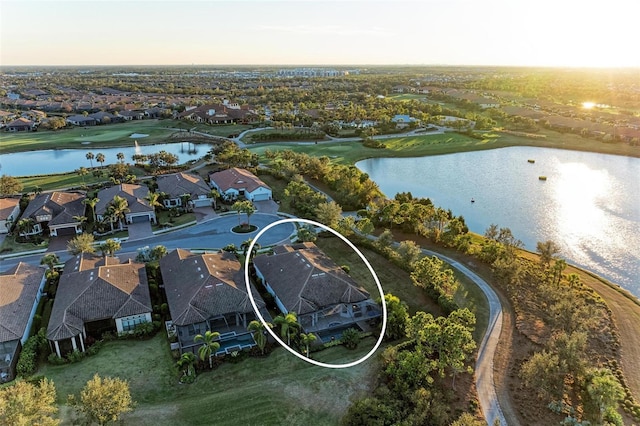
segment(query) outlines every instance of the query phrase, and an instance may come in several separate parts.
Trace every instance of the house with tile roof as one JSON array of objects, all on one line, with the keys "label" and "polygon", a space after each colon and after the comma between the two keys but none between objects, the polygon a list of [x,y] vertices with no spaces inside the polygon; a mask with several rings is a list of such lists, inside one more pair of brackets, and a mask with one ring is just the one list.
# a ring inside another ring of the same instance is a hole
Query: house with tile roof
[{"label": "house with tile roof", "polygon": [[[161,259],[159,263],[173,325],[175,328],[181,353],[188,352],[196,353],[200,344],[194,343],[194,337],[198,334],[204,334],[207,330],[221,333],[218,355],[248,348],[255,345],[252,335],[247,331],[248,323],[257,318],[247,293],[242,266],[233,254],[227,252],[198,254],[182,249],[176,249]],[[256,290],[251,286],[254,299],[262,315],[267,321],[271,319],[262,299]]]},{"label": "house with tile roof", "polygon": [[188,196],[190,204],[194,207],[211,207],[213,199],[210,197],[211,187],[199,176],[192,174],[181,172],[180,173],[161,175],[157,177],[158,191],[166,194],[167,196],[163,201],[165,208],[182,207],[182,198]]},{"label": "house with tile roof", "polygon": [[9,228],[15,223],[20,213],[20,207],[18,198],[0,198],[0,234],[9,232]]},{"label": "house with tile roof", "polygon": [[156,224],[156,217],[154,209],[149,203],[146,198],[150,192],[147,186],[135,184],[121,184],[100,190],[97,195],[99,201],[96,205],[95,209],[98,221],[103,221],[107,215],[107,210],[111,201],[117,196],[124,198],[127,202],[129,211],[125,213],[125,220],[127,224],[143,221],[149,221]]},{"label": "house with tile roof", "polygon": [[15,369],[21,348],[28,338],[36,310],[46,281],[45,276],[45,269],[22,262],[4,272],[0,273],[0,383],[12,380],[15,375]]},{"label": "house with tile roof", "polygon": [[6,125],[6,131],[12,132],[27,131],[32,131],[35,127],[35,122],[32,121],[23,117],[20,117]]},{"label": "house with tile roof", "polygon": [[82,224],[74,218],[84,216],[86,206],[83,202],[87,194],[83,191],[55,191],[50,193],[42,193],[37,195],[34,199],[30,201],[21,218],[28,218],[33,220],[33,224],[32,228],[20,233],[21,236],[42,234],[47,229],[50,236],[74,235],[82,233]]},{"label": "house with tile roof", "polygon": [[369,293],[355,282],[347,273],[313,243],[302,243],[300,244],[276,246],[273,250],[273,254],[255,256],[254,261],[255,271],[268,292],[273,295],[276,305],[283,314],[293,312],[297,314],[299,323],[306,332],[316,332],[355,324],[379,317],[381,313],[380,306],[370,298]]},{"label": "house with tile roof", "polygon": [[176,116],[180,119],[185,119],[201,123],[212,124],[222,124],[247,123],[256,116],[251,107],[246,105],[240,106],[239,104],[230,102],[226,100],[221,104],[211,104],[190,108]]},{"label": "house with tile roof", "polygon": [[272,199],[272,192],[271,188],[255,175],[247,170],[234,167],[226,170],[212,173],[209,174],[210,183],[211,187],[217,190],[222,198],[226,200],[234,200],[242,196],[251,201],[263,201]]},{"label": "house with tile roof", "polygon": [[122,263],[117,257],[100,257],[85,253],[77,255],[66,262],[59,283],[46,335],[52,350],[60,357],[74,350],[86,351],[85,340],[89,335],[99,339],[104,332],[113,331],[120,333],[130,332],[139,324],[152,321],[152,309],[145,265],[128,260]]}]

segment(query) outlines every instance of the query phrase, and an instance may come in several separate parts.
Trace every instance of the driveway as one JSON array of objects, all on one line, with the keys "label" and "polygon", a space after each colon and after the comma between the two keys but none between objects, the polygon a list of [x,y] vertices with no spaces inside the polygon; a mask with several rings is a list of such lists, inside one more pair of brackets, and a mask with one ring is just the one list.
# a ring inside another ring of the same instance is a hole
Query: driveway
[{"label": "driveway", "polygon": [[257,209],[257,211],[261,213],[272,214],[277,214],[278,210],[279,210],[279,206],[275,201],[271,200],[266,200],[264,201],[254,201],[253,204]]},{"label": "driveway", "polygon": [[128,240],[130,241],[137,240],[150,237],[154,235],[151,226],[151,222],[147,221],[143,222],[139,222],[130,224],[127,225],[128,231]]},{"label": "driveway", "polygon": [[67,245],[69,241],[75,237],[75,235],[71,236],[65,236],[51,237],[49,241],[49,246],[48,244],[47,252],[55,252],[67,249]]},{"label": "driveway", "polygon": [[196,218],[197,223],[198,223],[219,217],[212,207],[208,206],[209,207],[197,207],[193,208],[193,212]]}]

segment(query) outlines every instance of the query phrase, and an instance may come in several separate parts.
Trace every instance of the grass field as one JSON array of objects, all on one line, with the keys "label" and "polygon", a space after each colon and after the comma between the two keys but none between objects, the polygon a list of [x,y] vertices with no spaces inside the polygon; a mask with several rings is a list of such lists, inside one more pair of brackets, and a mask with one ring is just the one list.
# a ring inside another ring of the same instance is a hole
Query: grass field
[{"label": "grass field", "polygon": [[548,148],[556,148],[640,157],[640,147],[633,147],[624,143],[605,143],[595,140],[583,138],[577,135],[563,134],[546,130],[539,132],[548,136],[543,139],[534,139],[510,135],[501,135],[489,134],[486,139],[480,140],[456,133],[435,134],[384,139],[387,149],[376,149],[364,147],[360,142],[341,142],[303,143],[290,142],[286,143],[265,143],[258,146],[249,146],[250,150],[261,155],[268,149],[274,151],[288,149],[298,152],[304,152],[314,156],[321,156],[325,155],[340,163],[347,164],[352,164],[363,159],[381,157],[415,157],[446,154],[499,148],[513,146],[534,146]]},{"label": "grass field", "polygon": [[[10,133],[2,132],[0,139],[3,153],[8,153],[33,150],[81,148],[91,147],[96,149],[123,146],[131,146],[132,139],[136,139],[139,145],[145,145],[169,142],[178,129],[190,129],[194,128],[199,131],[224,137],[251,128],[251,126],[243,125],[210,126],[169,119],[148,119],[108,125],[84,127],[75,127],[52,131],[45,131]],[[131,135],[136,133],[149,135],[145,137],[131,138]],[[81,142],[91,142],[88,145]]]},{"label": "grass field", "polygon": [[[194,384],[186,385],[177,384],[177,375],[165,336],[160,334],[148,341],[122,341],[108,342],[96,355],[76,364],[57,366],[45,365],[37,372],[55,381],[59,404],[64,404],[68,394],[78,394],[86,382],[96,373],[102,376],[120,377],[129,381],[132,397],[139,404],[134,412],[125,417],[125,424],[146,425],[264,425],[336,425],[350,403],[350,398],[369,389],[377,363],[375,356],[360,365],[346,369],[329,369],[314,366],[298,359],[281,348],[275,349],[267,358],[248,358],[237,364],[224,363],[215,370],[199,374]],[[338,347],[312,354],[314,358],[329,363],[342,363],[349,359],[366,354],[374,341],[368,337],[354,352]],[[70,424],[69,411],[63,407],[61,414],[64,424]]]}]

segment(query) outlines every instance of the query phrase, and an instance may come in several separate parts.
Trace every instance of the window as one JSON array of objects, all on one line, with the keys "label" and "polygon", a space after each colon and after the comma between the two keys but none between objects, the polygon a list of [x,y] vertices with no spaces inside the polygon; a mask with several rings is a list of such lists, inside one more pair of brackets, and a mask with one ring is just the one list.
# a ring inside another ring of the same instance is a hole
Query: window
[{"label": "window", "polygon": [[123,331],[131,331],[138,325],[147,322],[146,319],[146,315],[143,314],[141,315],[132,316],[124,318],[121,319],[122,327]]}]

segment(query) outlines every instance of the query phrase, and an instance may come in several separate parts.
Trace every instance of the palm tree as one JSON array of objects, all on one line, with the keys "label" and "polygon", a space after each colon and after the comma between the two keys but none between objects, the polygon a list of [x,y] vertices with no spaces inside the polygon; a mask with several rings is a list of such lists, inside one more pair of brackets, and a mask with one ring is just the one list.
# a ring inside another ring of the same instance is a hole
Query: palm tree
[{"label": "palm tree", "polygon": [[111,239],[108,239],[103,243],[99,247],[104,257],[105,256],[113,256],[116,251],[120,250],[121,246],[120,242],[110,238]]},{"label": "palm tree", "polygon": [[95,208],[97,204],[100,200],[96,197],[95,197],[91,199],[85,198],[83,201],[84,204],[90,206],[92,210],[93,218],[93,222],[96,222],[96,215]]},{"label": "palm tree", "polygon": [[285,336],[287,339],[287,343],[290,347],[291,336],[295,334],[299,329],[300,325],[297,320],[297,314],[292,311],[285,315],[281,314],[274,318],[274,323],[280,326],[281,336],[284,340]]},{"label": "palm tree", "polygon": [[120,152],[119,151],[116,155],[118,160],[122,163],[124,163],[125,156],[124,153]]},{"label": "palm tree", "polygon": [[101,163],[101,167],[103,167],[103,163],[105,162],[105,155],[102,153],[98,153],[96,156],[96,158],[97,162]]},{"label": "palm tree", "polygon": [[35,222],[32,218],[23,218],[18,221],[16,225],[16,228],[18,232],[18,234],[26,234],[30,233],[32,229]]},{"label": "palm tree", "polygon": [[149,192],[145,198],[149,203],[149,205],[153,208],[154,212],[155,215],[156,212],[156,207],[161,207],[162,205],[160,202],[161,193],[155,192]]},{"label": "palm tree", "polygon": [[310,333],[306,333],[308,334],[301,333],[300,336],[301,342],[305,347],[306,355],[308,359],[309,356],[309,347],[317,338],[316,334]]},{"label": "palm tree", "polygon": [[86,220],[87,222],[87,217],[85,216],[73,216],[73,219],[81,224],[81,227],[84,231]]},{"label": "palm tree", "polygon": [[[231,209],[238,212],[238,216],[241,212],[247,214],[247,225],[250,226],[250,217],[256,210],[251,201],[245,200],[243,201],[237,201],[232,205]],[[239,225],[240,223],[240,217],[239,220]]]},{"label": "palm tree", "polygon": [[[263,323],[257,320],[253,320],[248,324],[247,330],[251,332],[256,344],[261,351],[263,355],[266,344],[267,340],[266,333],[266,328]],[[273,328],[273,326],[270,322],[266,324],[270,327],[268,328]]]},{"label": "palm tree", "polygon": [[184,375],[191,376],[194,372],[194,365],[196,361],[196,356],[191,352],[184,352],[181,357],[176,363],[179,368],[183,368]]},{"label": "palm tree", "polygon": [[95,157],[95,155],[91,152],[87,152],[85,156],[90,161],[91,167],[92,168],[93,168],[92,161]]},{"label": "palm tree", "polygon": [[156,245],[151,251],[151,256],[153,260],[158,260],[162,258],[167,255],[168,252],[166,247],[162,245]]},{"label": "palm tree", "polygon": [[[243,252],[243,256],[246,258],[247,256],[247,252],[253,240],[252,238],[246,240],[242,243],[240,247]],[[261,247],[258,243],[255,243],[252,249],[251,254],[250,252],[248,257],[253,258],[257,252]]]},{"label": "palm tree", "polygon": [[84,167],[80,167],[80,168],[76,170],[76,173],[82,178],[83,186],[85,185],[85,181],[84,177],[87,173],[88,175],[88,170]]},{"label": "palm tree", "polygon": [[48,266],[47,279],[55,274],[55,264],[56,266],[60,262],[58,256],[54,253],[49,253],[45,255],[44,255],[40,262],[41,265],[46,265]]},{"label": "palm tree", "polygon": [[217,207],[217,198],[221,197],[220,196],[220,192],[215,189],[211,189],[209,193],[209,197],[213,200],[213,203],[214,211]]},{"label": "palm tree", "polygon": [[210,369],[212,369],[212,356],[220,347],[220,342],[214,341],[220,337],[220,333],[207,330],[204,335],[199,334],[195,336],[194,341],[195,343],[202,342],[202,346],[199,348],[198,353],[201,360],[203,361],[208,358]]},{"label": "palm tree", "polygon": [[124,198],[116,195],[110,203],[109,202],[108,212],[112,220],[113,224],[113,220],[117,220],[119,224],[119,229],[122,230],[123,224],[123,220],[125,219],[126,213],[130,211],[127,200]]}]

